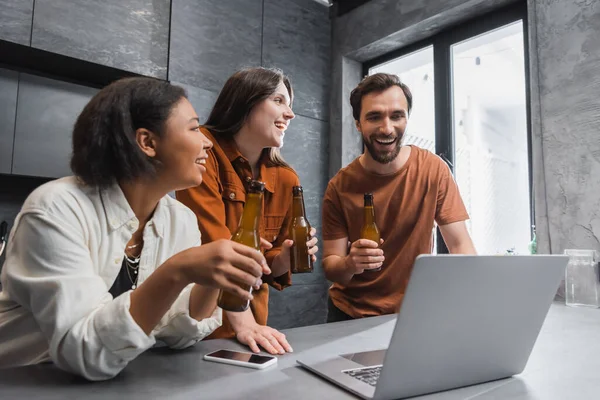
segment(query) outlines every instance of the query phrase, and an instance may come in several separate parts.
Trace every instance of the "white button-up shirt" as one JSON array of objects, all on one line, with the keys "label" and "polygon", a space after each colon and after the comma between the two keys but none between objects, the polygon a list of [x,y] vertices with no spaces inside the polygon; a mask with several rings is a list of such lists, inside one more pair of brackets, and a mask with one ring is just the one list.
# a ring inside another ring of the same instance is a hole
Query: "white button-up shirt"
[{"label": "white button-up shirt", "polygon": [[[173,348],[185,348],[204,338],[221,325],[222,311],[217,307],[211,317],[198,322],[189,316],[189,302],[192,285],[186,287],[150,335],[146,335],[130,315],[130,291],[115,298],[108,292],[121,269],[125,246],[140,225],[118,184],[103,190],[79,184],[73,176],[40,185],[27,199],[16,219],[9,239],[6,258],[1,275],[2,291],[0,295],[0,367],[32,364],[51,360],[61,368],[95,381],[115,376],[132,360],[160,340]],[[200,234],[194,213],[174,199],[166,196],[160,200],[152,217],[143,230],[144,244],[140,260],[138,284],[142,284],[149,275],[172,255],[200,244]]]}]

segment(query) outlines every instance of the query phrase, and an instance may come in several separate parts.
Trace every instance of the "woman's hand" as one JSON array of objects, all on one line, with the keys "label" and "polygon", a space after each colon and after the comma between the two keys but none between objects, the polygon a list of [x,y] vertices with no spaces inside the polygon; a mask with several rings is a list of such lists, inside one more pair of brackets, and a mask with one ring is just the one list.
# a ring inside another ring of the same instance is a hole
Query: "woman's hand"
[{"label": "woman's hand", "polygon": [[[279,255],[274,258],[273,262],[272,269],[277,272],[283,271],[277,276],[290,270],[291,267],[290,262],[290,254],[291,248],[294,243],[292,239],[286,239],[282,244],[281,251]],[[318,240],[316,236],[316,232],[317,232],[315,228],[311,228],[310,233],[310,240],[307,241],[308,253],[311,257],[312,262],[316,262],[316,254],[319,250],[317,246]]]},{"label": "woman's hand", "polygon": [[178,266],[187,282],[194,283],[199,285],[222,289],[246,300],[250,300],[254,297],[239,285],[259,287],[262,283],[260,277],[264,274],[271,274],[270,270],[263,255],[258,251],[250,247],[226,239],[222,239],[203,245],[188,249],[173,256],[169,262]]}]

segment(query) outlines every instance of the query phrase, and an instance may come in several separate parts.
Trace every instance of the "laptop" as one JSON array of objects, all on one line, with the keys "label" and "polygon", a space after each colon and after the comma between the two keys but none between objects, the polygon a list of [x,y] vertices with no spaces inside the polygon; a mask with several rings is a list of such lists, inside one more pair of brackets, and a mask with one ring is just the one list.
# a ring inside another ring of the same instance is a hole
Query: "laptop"
[{"label": "laptop", "polygon": [[417,257],[388,349],[349,354],[307,354],[296,361],[307,369],[365,399],[386,400],[421,395],[510,377],[523,371],[568,263],[568,256],[559,255],[509,256],[422,255]]}]

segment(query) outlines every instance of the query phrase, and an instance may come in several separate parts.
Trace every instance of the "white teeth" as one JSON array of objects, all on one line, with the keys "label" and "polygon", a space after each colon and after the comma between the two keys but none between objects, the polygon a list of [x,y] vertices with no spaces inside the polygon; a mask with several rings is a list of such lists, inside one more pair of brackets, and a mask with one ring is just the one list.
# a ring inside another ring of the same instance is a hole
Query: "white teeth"
[{"label": "white teeth", "polygon": [[278,129],[283,130],[286,128],[286,125],[282,123],[275,123],[275,125]]},{"label": "white teeth", "polygon": [[378,143],[385,145],[393,143],[396,139],[385,140],[375,139]]},{"label": "white teeth", "polygon": [[196,159],[195,162],[197,164],[206,164],[206,160],[204,159]]}]

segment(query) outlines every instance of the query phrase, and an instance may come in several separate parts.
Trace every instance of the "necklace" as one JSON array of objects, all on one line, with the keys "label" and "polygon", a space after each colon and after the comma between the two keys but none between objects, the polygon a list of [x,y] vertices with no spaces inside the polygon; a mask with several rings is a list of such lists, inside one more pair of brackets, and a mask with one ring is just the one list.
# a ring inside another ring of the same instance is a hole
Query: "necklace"
[{"label": "necklace", "polygon": [[140,260],[140,255],[136,258],[132,259],[125,254],[125,263],[126,267],[127,275],[132,285],[130,289],[136,289],[137,285],[139,264]]}]

